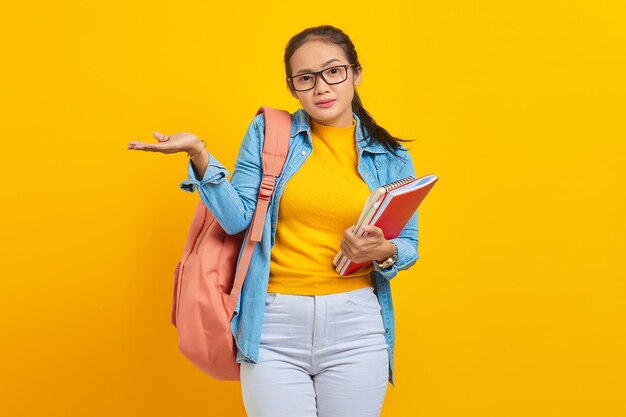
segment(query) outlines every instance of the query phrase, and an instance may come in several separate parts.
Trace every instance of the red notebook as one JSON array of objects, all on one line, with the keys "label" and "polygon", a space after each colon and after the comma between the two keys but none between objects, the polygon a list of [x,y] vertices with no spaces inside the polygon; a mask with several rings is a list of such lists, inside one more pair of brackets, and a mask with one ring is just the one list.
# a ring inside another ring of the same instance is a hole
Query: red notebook
[{"label": "red notebook", "polygon": [[[429,175],[418,178],[410,176],[373,190],[365,204],[360,217],[356,225],[354,234],[362,237],[365,233],[361,226],[365,224],[374,225],[382,229],[387,240],[397,237],[401,232],[438,179],[435,175]],[[371,264],[372,261],[357,263],[352,262],[339,251],[332,261],[336,271],[343,277]]]}]

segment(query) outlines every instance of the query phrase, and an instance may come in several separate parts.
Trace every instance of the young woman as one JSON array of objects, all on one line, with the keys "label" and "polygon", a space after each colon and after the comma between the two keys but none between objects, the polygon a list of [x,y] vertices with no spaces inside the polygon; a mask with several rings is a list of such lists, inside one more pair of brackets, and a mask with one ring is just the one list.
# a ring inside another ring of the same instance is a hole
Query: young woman
[{"label": "young woman", "polygon": [[[386,240],[380,228],[368,227],[368,236],[356,237],[351,231],[371,190],[414,173],[413,163],[407,150],[366,112],[355,90],[362,80],[362,70],[354,45],[346,34],[335,27],[325,25],[306,29],[292,37],[287,45],[284,58],[287,86],[302,108],[293,113],[289,154],[271,200],[262,240],[256,247],[232,322],[233,334],[237,343],[243,401],[250,417],[379,416],[389,380],[393,385],[394,320],[390,281],[398,272],[413,265],[418,259],[417,211],[397,238]],[[179,185],[184,191],[197,192],[228,234],[238,233],[250,225],[262,176],[263,116],[258,114],[251,123],[241,145],[231,179],[227,180],[228,172],[195,135],[183,132],[167,136],[157,132],[152,133],[159,143],[129,142],[129,149],[167,153],[187,152],[189,157],[188,178]],[[354,262],[371,261],[371,265],[346,277],[337,275],[331,262],[339,249]]]}]

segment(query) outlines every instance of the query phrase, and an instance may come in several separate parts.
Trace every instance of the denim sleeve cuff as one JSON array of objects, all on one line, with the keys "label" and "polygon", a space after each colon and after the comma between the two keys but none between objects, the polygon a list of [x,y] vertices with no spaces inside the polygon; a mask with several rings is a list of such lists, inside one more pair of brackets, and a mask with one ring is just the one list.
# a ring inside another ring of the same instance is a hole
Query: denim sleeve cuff
[{"label": "denim sleeve cuff", "polygon": [[390,241],[398,246],[398,257],[396,263],[389,267],[384,269],[379,267],[377,262],[373,262],[374,266],[374,270],[381,274],[385,278],[389,280],[397,275],[400,270],[406,269],[413,265],[419,258],[416,248],[409,239],[399,238],[390,239]]},{"label": "denim sleeve cuff", "polygon": [[209,162],[203,177],[201,181],[198,180],[191,159],[188,163],[188,178],[180,183],[180,187],[183,191],[194,192],[199,187],[208,183],[217,184],[224,180],[229,174],[227,169],[216,159],[209,153]]}]

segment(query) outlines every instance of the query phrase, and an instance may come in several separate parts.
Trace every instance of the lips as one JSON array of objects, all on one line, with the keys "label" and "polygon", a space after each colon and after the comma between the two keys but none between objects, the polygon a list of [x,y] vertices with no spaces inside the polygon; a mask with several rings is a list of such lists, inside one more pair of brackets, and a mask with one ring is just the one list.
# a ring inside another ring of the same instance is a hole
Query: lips
[{"label": "lips", "polygon": [[333,104],[336,100],[332,99],[333,100],[326,100],[320,101],[315,103],[315,105],[322,107],[328,107]]}]

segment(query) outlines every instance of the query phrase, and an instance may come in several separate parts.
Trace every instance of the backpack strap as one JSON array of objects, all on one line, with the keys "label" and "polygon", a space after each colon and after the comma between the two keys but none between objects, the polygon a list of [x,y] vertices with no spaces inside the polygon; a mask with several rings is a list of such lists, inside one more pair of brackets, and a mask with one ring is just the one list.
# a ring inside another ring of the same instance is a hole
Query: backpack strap
[{"label": "backpack strap", "polygon": [[276,181],[276,177],[280,175],[288,153],[291,128],[291,115],[286,111],[262,106],[256,114],[264,113],[265,121],[265,135],[263,151],[263,178],[260,185],[259,195],[255,212],[251,226],[251,240],[255,242],[260,242],[262,236],[264,224],[270,200],[273,193]]},{"label": "backpack strap", "polygon": [[291,116],[289,112],[264,106],[258,110],[257,115],[264,112],[265,124],[263,154],[263,178],[261,182],[255,211],[250,228],[238,265],[232,289],[230,295],[236,300],[239,296],[244,280],[248,270],[256,243],[261,241],[263,231],[269,205],[276,183],[276,179],[280,174],[287,158],[291,129]]}]

